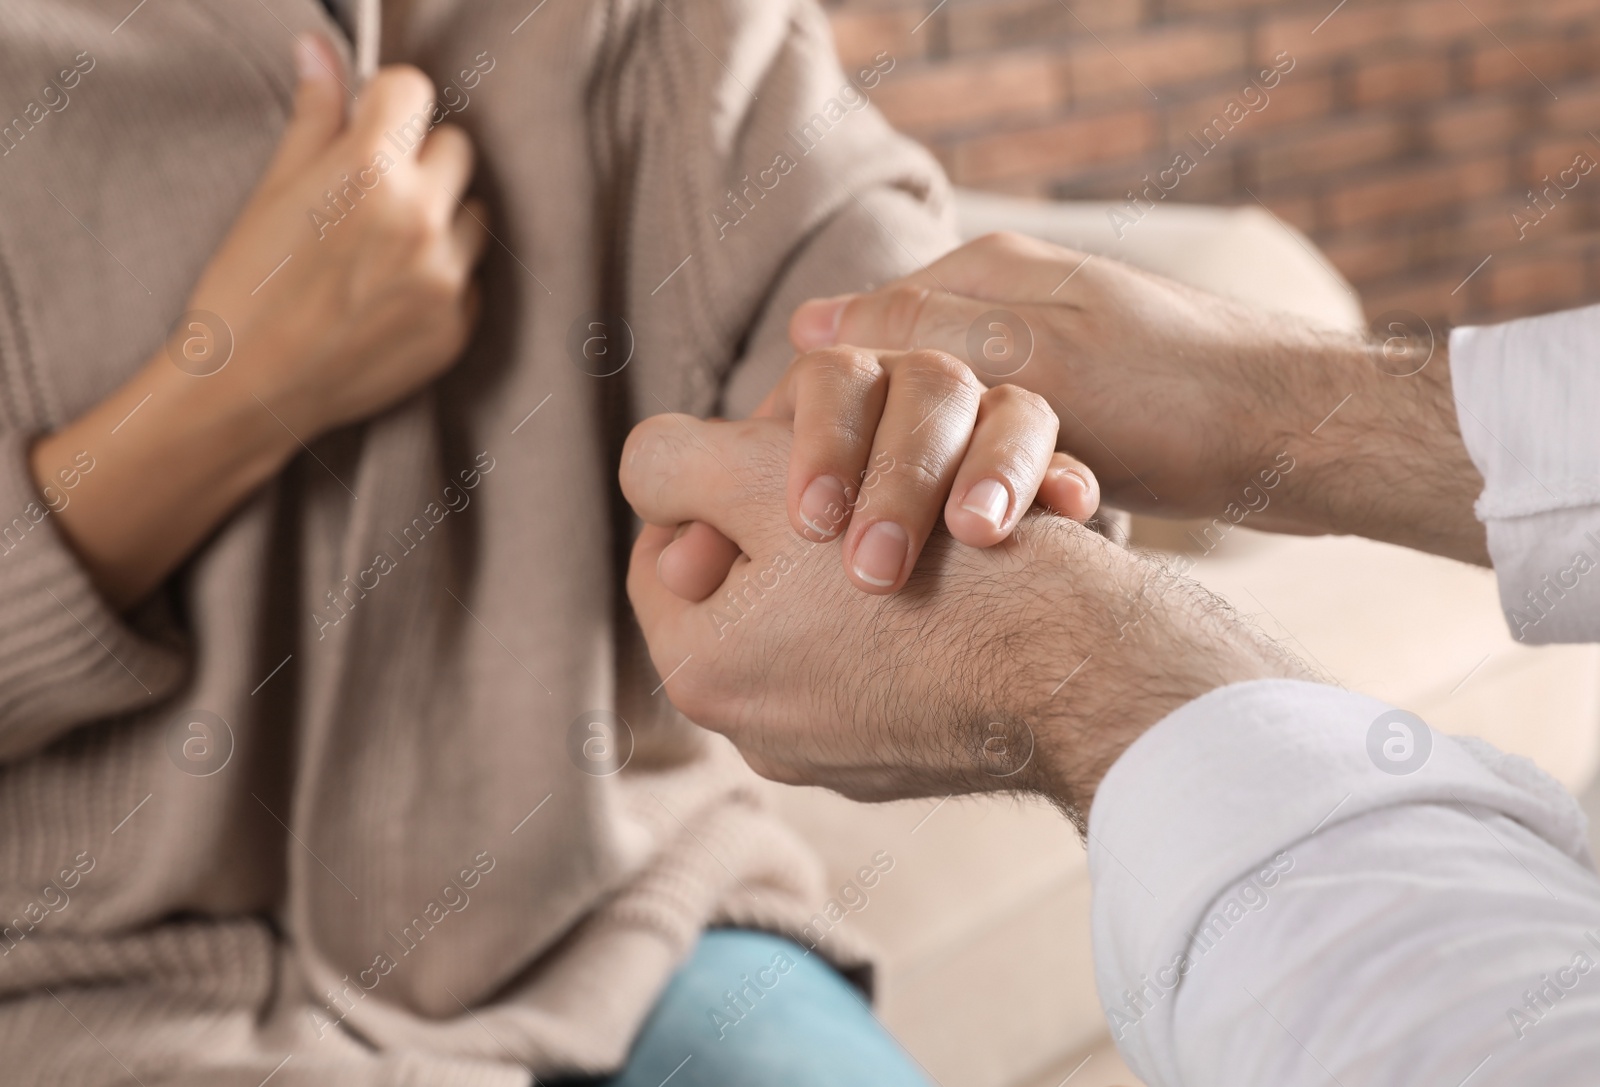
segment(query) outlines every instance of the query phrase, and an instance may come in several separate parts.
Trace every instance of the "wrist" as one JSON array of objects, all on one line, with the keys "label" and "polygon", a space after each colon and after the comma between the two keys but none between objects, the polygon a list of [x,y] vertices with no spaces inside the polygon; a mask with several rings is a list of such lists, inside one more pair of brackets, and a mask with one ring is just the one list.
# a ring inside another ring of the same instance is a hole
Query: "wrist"
[{"label": "wrist", "polygon": [[1314,368],[1317,378],[1295,384],[1313,394],[1298,396],[1295,414],[1302,426],[1283,426],[1278,441],[1297,463],[1283,490],[1261,520],[1262,527],[1278,531],[1356,535],[1486,565],[1488,560],[1484,530],[1472,511],[1483,482],[1460,436],[1445,345],[1423,342],[1398,355],[1385,343],[1351,337],[1332,339],[1296,365]]},{"label": "wrist", "polygon": [[244,371],[232,363],[209,375],[199,377],[176,368],[165,351],[149,361],[139,379],[153,395],[150,401],[170,442],[190,450],[204,450],[210,465],[202,471],[209,483],[242,496],[276,475],[301,448],[299,438],[256,397]]},{"label": "wrist", "polygon": [[1132,742],[1177,709],[1219,687],[1259,678],[1310,678],[1305,667],[1198,585],[1093,534],[1056,520],[1037,560],[1013,629],[995,643],[1006,646],[1008,659],[991,718],[1028,723],[1033,757],[1021,782],[997,782],[996,788],[1022,787],[1046,796],[1083,830],[1101,779]]}]

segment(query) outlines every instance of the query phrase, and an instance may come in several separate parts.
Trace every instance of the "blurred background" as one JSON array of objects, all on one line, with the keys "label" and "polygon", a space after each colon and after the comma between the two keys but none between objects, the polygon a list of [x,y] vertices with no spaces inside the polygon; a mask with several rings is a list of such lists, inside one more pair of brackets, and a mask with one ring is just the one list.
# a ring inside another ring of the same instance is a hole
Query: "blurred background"
[{"label": "blurred background", "polygon": [[1252,112],[1181,183],[1168,200],[1266,207],[1310,236],[1361,295],[1369,314],[1410,309],[1437,325],[1528,315],[1594,299],[1600,282],[1600,172],[1584,178],[1541,219],[1531,197],[1583,153],[1600,156],[1600,4],[1579,0],[1346,0],[1191,0],[944,0],[833,0],[829,8],[838,46],[848,63],[888,51],[897,65],[872,97],[893,123],[934,150],[958,186],[1044,198],[1121,200],[1143,176],[1168,166],[1224,105],[1285,50],[1296,62],[1259,113]]}]

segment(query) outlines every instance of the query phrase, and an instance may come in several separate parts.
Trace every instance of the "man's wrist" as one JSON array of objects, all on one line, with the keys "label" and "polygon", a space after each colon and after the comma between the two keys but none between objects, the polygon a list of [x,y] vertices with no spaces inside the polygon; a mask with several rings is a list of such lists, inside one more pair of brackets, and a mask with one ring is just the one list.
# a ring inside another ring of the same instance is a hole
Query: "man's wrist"
[{"label": "man's wrist", "polygon": [[1217,688],[1258,678],[1310,678],[1304,666],[1197,584],[1082,529],[1055,519],[1038,529],[1029,576],[1015,580],[1028,591],[1008,633],[990,643],[1005,648],[1009,667],[999,668],[989,735],[1016,733],[1017,727],[1002,722],[1026,722],[1031,762],[1016,782],[994,781],[994,788],[1022,787],[1048,797],[1083,830],[1099,783],[1123,752],[1145,732],[1181,706]]},{"label": "man's wrist", "polygon": [[1486,565],[1488,560],[1484,531],[1472,510],[1483,483],[1461,439],[1451,385],[1447,349],[1442,341],[1396,343],[1355,337],[1330,337],[1291,363],[1287,409],[1277,414],[1271,441],[1294,458],[1295,469],[1284,475],[1285,485],[1256,522],[1270,531],[1311,534],[1331,533],[1356,535]]}]

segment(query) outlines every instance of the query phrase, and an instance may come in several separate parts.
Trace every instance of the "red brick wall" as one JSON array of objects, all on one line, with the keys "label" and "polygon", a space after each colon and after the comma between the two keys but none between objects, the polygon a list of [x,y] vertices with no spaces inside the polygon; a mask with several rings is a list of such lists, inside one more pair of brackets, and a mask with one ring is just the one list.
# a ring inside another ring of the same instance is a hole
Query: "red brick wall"
[{"label": "red brick wall", "polygon": [[[872,96],[893,122],[934,149],[958,185],[1046,197],[1120,200],[1186,149],[1195,163],[1167,199],[1226,204],[1261,203],[1310,234],[1359,289],[1371,313],[1400,308],[1454,322],[1541,312],[1600,299],[1600,168],[1535,202],[1529,191],[1556,184],[1581,152],[1600,164],[1600,0],[1345,0],[1220,0],[830,0],[836,39],[848,62],[888,51],[897,64]],[[1188,138],[1228,108],[1244,118],[1205,156]],[[1271,90],[1244,88],[1285,52],[1295,64]]]}]

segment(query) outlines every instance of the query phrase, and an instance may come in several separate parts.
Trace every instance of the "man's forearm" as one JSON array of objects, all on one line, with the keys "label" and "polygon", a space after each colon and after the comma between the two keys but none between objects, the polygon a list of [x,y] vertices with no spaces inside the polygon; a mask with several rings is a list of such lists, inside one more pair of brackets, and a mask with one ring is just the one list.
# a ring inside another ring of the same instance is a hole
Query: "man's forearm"
[{"label": "man's forearm", "polygon": [[1380,343],[1348,337],[1330,337],[1307,354],[1292,358],[1266,357],[1260,362],[1262,380],[1274,387],[1276,407],[1268,418],[1256,421],[1262,450],[1288,450],[1297,467],[1283,476],[1284,486],[1255,524],[1272,531],[1358,535],[1482,565],[1489,563],[1484,529],[1472,510],[1483,483],[1460,435],[1445,345],[1413,358],[1397,356]]},{"label": "man's forearm", "polygon": [[983,720],[1025,721],[1034,732],[1034,764],[1020,780],[990,782],[996,788],[1023,786],[1044,795],[1065,812],[1082,833],[1101,780],[1126,749],[1153,726],[1183,706],[1217,688],[1258,679],[1311,679],[1305,666],[1202,587],[1077,526],[1042,517],[1025,528],[1029,568],[1013,573],[1011,584],[1025,587],[1003,627],[980,650],[1004,643],[1007,650],[971,669],[972,674],[988,676],[989,714]]}]

